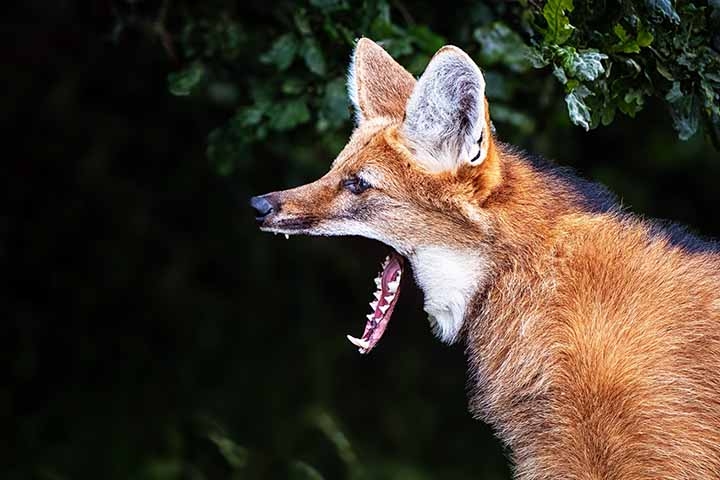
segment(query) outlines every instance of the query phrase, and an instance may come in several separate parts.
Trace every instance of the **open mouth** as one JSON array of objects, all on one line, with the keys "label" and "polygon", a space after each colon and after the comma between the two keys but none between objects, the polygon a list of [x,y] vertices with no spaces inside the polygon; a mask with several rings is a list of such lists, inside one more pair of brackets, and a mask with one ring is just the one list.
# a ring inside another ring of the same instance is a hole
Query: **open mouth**
[{"label": "open mouth", "polygon": [[403,267],[403,258],[393,250],[382,263],[381,270],[375,280],[376,291],[374,293],[374,298],[370,303],[371,313],[367,315],[367,321],[361,338],[356,338],[347,334],[348,340],[354,345],[358,347],[361,354],[369,353],[380,340],[388,325],[395,306],[399,297],[401,279]]}]

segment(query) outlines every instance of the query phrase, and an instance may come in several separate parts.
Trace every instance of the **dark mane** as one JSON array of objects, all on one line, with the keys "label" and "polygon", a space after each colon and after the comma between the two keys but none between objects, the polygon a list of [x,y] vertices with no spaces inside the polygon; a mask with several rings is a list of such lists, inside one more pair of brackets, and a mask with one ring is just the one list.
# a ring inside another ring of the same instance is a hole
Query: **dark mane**
[{"label": "dark mane", "polygon": [[590,212],[597,213],[602,213],[619,212],[621,208],[617,196],[606,187],[600,183],[587,180],[576,173],[573,168],[565,166],[559,166],[539,155],[534,155],[524,154],[523,157],[535,170],[554,180],[559,184],[563,186],[578,199],[582,207]]},{"label": "dark mane", "polygon": [[642,222],[647,228],[651,239],[664,241],[674,247],[679,248],[689,253],[720,253],[720,243],[714,240],[705,238],[688,230],[687,227],[670,220],[650,218],[623,210],[616,195],[602,184],[588,180],[580,176],[573,168],[557,165],[541,156],[523,153],[519,155],[538,172],[554,180],[577,199],[581,207],[589,212],[596,213],[612,213],[620,217],[624,217],[628,220]]}]

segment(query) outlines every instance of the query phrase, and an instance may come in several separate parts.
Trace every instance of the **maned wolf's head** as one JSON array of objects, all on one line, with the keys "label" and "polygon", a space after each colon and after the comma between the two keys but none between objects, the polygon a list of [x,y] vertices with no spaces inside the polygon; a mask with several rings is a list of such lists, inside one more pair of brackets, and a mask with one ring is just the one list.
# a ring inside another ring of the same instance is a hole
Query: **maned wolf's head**
[{"label": "maned wolf's head", "polygon": [[425,307],[437,334],[446,342],[454,341],[460,331],[466,307],[487,267],[477,254],[488,231],[486,201],[500,181],[500,169],[491,130],[483,75],[471,58],[457,47],[445,46],[437,52],[418,81],[373,41],[363,38],[357,44],[348,75],[349,96],[355,107],[357,126],[349,142],[332,164],[329,172],[317,181],[297,188],[254,197],[250,200],[262,231],[287,234],[334,235],[359,235],[381,241],[394,249],[385,261],[376,282],[377,289],[362,339],[347,337],[365,353],[370,351],[382,336],[397,301],[404,257],[411,262],[417,283],[425,292]]}]

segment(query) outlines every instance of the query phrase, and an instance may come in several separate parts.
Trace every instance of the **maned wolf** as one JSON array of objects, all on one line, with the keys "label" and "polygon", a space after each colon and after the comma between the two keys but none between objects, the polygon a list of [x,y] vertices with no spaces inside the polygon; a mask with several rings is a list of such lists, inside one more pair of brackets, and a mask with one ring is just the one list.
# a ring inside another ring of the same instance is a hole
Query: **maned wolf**
[{"label": "maned wolf", "polygon": [[720,479],[720,250],[677,229],[646,221],[620,210],[606,190],[549,165],[529,159],[493,137],[482,72],[466,53],[450,45],[439,50],[417,81],[378,45],[364,38],[357,43],[348,78],[349,95],[357,113],[357,129],[324,177],[308,185],[252,198],[261,230],[284,234],[359,235],[381,241],[394,249],[383,264],[362,338],[347,337],[363,354],[372,350],[383,335],[397,301],[404,262],[410,262],[435,334],[446,343],[462,341],[468,354],[472,414],[490,424],[511,452],[517,479]]}]

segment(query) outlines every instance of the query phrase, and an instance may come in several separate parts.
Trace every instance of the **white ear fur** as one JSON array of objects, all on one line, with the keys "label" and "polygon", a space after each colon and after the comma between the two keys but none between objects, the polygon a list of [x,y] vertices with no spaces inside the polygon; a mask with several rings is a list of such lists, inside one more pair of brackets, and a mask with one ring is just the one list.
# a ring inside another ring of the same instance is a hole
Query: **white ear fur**
[{"label": "white ear fur", "polygon": [[489,147],[491,131],[486,119],[485,82],[481,71],[469,56],[459,48],[451,46],[445,46],[437,52],[418,81],[407,105],[406,114],[402,130],[410,148],[414,151],[417,159],[423,166],[432,171],[452,170],[464,163],[479,165],[484,161]]},{"label": "white ear fur", "polygon": [[362,112],[360,107],[357,77],[356,76],[356,57],[355,52],[353,52],[349,66],[346,81],[348,96],[353,107],[355,124],[357,125],[364,120]]}]

